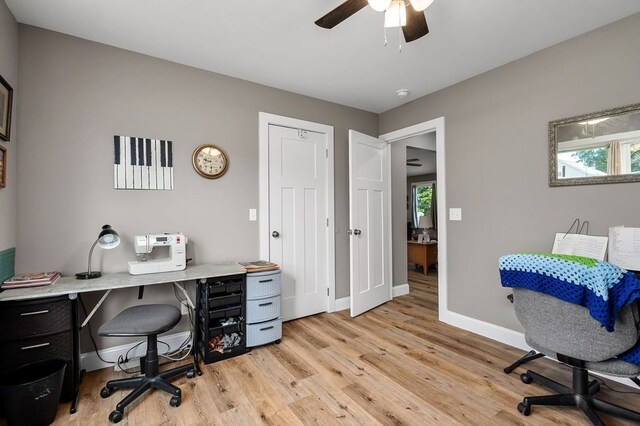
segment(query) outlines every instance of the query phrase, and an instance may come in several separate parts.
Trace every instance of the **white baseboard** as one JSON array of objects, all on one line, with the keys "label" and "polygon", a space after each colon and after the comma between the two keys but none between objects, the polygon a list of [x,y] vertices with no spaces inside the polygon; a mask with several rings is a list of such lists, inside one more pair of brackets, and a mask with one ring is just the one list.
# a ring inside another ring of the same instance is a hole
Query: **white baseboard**
[{"label": "white baseboard", "polygon": [[397,297],[409,294],[410,288],[408,283],[404,283],[406,284],[397,285],[392,287],[393,291],[393,297]]},{"label": "white baseboard", "polygon": [[350,297],[342,297],[344,298],[336,299],[335,304],[335,311],[340,311],[350,309]]},{"label": "white baseboard", "polygon": [[[92,371],[113,366],[113,364],[106,363],[100,360],[95,351],[80,354],[80,362],[81,368],[87,371]],[[158,346],[159,353],[165,353],[166,346],[159,341],[167,343],[173,350],[179,347],[189,335],[190,331],[183,332],[169,335],[163,335],[158,337],[159,342]],[[107,361],[117,362],[119,355],[125,356],[126,352],[139,342],[134,342],[128,344],[116,346],[99,350],[100,356]],[[134,358],[144,356],[146,352],[146,344],[141,344],[136,349],[129,351],[129,358]],[[139,341],[146,341],[146,338]]]},{"label": "white baseboard", "polygon": [[[450,311],[445,310],[444,314],[440,321],[491,339],[526,351],[533,350],[525,342],[524,334],[510,329],[483,321]],[[593,374],[616,382],[637,390],[635,387],[630,384],[630,380],[626,378],[611,376],[589,371]],[[546,357],[552,360],[559,362],[556,358],[550,357]]]}]

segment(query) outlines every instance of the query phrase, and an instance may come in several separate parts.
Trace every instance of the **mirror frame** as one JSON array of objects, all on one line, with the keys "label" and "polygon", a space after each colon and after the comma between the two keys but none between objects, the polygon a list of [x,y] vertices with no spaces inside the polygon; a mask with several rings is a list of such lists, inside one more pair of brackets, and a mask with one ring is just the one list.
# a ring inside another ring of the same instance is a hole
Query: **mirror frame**
[{"label": "mirror frame", "polygon": [[549,187],[601,184],[617,183],[640,182],[640,174],[610,175],[559,179],[557,176],[557,151],[556,130],[557,126],[590,120],[607,116],[620,115],[636,111],[640,111],[640,103],[581,115],[552,121],[548,123],[549,181]]}]

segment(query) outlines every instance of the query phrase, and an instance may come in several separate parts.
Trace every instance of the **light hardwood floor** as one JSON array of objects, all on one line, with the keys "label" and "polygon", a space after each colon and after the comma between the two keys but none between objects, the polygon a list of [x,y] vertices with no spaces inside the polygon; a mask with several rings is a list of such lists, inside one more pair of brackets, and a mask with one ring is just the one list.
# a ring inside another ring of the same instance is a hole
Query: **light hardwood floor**
[{"label": "light hardwood floor", "polygon": [[[245,355],[203,367],[204,375],[191,380],[181,378],[175,381],[183,390],[183,402],[179,408],[169,407],[169,394],[157,391],[148,394],[124,414],[123,425],[250,425],[254,424],[281,425],[314,424],[383,425],[538,425],[549,424],[572,425],[589,424],[576,410],[553,407],[535,407],[529,417],[522,416],[515,408],[524,395],[542,395],[550,392],[538,386],[523,384],[519,378],[523,366],[508,376],[501,370],[522,355],[522,351],[439,322],[437,318],[437,283],[435,274],[409,273],[411,292],[356,318],[350,318],[348,311],[318,315],[284,323],[282,344],[259,347]],[[102,399],[98,393],[107,380],[125,376],[108,369],[87,373],[82,388],[77,414],[68,415],[69,404],[61,405],[55,424],[89,425],[108,424],[107,416],[127,391],[116,391],[110,398]],[[571,381],[569,368],[547,359],[530,362],[527,367],[567,384]],[[640,395],[619,394],[604,388],[599,397],[629,407],[640,407]],[[602,416],[609,425],[629,424]],[[611,387],[628,391],[633,390],[612,382]]]}]

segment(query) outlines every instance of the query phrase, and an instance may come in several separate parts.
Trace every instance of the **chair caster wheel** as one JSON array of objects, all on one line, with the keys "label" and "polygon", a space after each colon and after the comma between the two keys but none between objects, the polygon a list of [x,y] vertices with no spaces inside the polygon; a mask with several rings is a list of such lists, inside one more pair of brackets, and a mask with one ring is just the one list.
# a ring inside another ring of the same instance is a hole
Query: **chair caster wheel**
[{"label": "chair caster wheel", "polygon": [[118,411],[112,411],[109,416],[109,421],[113,423],[117,423],[121,421],[123,417],[123,413]]},{"label": "chair caster wheel", "polygon": [[107,387],[103,387],[100,392],[100,396],[103,398],[106,398],[110,396],[111,394],[111,390]]},{"label": "chair caster wheel", "polygon": [[281,343],[281,339],[277,339],[275,342],[275,344],[280,344]]},{"label": "chair caster wheel", "polygon": [[527,404],[523,403],[519,403],[517,407],[518,411],[523,415],[525,416],[529,416],[531,412],[531,406]]},{"label": "chair caster wheel", "polygon": [[181,402],[181,397],[175,396],[173,396],[170,400],[170,404],[172,407],[176,407],[180,406]]},{"label": "chair caster wheel", "polygon": [[527,384],[531,384],[533,382],[533,378],[529,375],[526,373],[522,373],[520,376],[521,379],[523,383]]},{"label": "chair caster wheel", "polygon": [[186,377],[189,379],[191,379],[195,377],[195,371],[193,369],[186,371]]}]

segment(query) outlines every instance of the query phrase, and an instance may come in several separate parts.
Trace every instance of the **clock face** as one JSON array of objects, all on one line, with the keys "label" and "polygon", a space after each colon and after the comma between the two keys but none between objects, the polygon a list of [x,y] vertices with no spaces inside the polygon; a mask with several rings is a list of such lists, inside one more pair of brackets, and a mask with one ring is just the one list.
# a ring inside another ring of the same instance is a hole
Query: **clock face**
[{"label": "clock face", "polygon": [[218,146],[206,144],[199,147],[194,151],[193,158],[193,165],[195,169],[201,176],[213,179],[222,176],[226,171],[228,166],[228,162],[226,154]]}]

